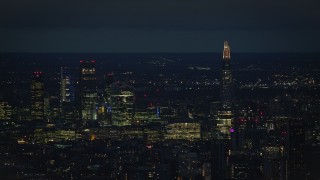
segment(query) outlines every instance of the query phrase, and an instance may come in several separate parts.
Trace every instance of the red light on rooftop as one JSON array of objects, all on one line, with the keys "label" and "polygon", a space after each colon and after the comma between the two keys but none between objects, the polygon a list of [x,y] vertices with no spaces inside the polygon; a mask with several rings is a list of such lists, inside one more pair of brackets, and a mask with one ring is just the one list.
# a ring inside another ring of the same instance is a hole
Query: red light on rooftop
[{"label": "red light on rooftop", "polygon": [[36,71],[32,73],[34,74],[33,75],[37,77],[38,77],[44,73],[40,71]]},{"label": "red light on rooftop", "polygon": [[93,60],[90,62],[94,63],[97,61]]},{"label": "red light on rooftop", "polygon": [[80,63],[83,63],[85,61],[81,60],[80,59]]}]

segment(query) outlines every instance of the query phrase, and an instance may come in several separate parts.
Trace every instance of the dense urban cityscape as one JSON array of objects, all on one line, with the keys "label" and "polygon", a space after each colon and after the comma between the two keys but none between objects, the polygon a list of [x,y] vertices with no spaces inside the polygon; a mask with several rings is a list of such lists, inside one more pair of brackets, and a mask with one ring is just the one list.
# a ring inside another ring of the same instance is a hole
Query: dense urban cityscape
[{"label": "dense urban cityscape", "polygon": [[320,177],[318,163],[320,156],[320,93],[320,69],[319,54],[259,54],[232,53],[232,47],[225,41],[219,54],[210,53],[130,54],[29,54],[0,53],[0,82],[1,86],[0,93],[0,179],[220,179],[316,179]]}]

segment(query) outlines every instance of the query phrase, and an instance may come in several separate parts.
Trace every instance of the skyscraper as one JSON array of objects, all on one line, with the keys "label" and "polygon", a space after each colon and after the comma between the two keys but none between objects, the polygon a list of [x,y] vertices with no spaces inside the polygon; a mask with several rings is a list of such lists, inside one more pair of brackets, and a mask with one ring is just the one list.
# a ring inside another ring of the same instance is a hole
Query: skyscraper
[{"label": "skyscraper", "polygon": [[231,60],[230,51],[230,46],[229,46],[227,41],[225,41],[224,44],[223,56],[222,73],[222,79],[221,84],[222,82],[221,91],[221,98],[222,104],[224,108],[228,108],[232,105],[233,97],[233,82],[231,69],[231,65],[230,58]]},{"label": "skyscraper", "polygon": [[85,61],[81,60],[80,63],[80,98],[81,104],[80,111],[81,119],[84,121],[97,120],[97,112],[96,107],[98,99],[97,86],[97,80],[96,75],[95,62],[94,60],[90,61]]},{"label": "skyscraper", "polygon": [[70,69],[66,67],[61,67],[60,72],[60,105],[61,119],[63,119],[65,123],[72,123],[74,119],[74,110],[73,106],[74,98],[74,82],[71,75],[70,74]]},{"label": "skyscraper", "polygon": [[102,95],[100,99],[99,97],[99,105],[98,116],[100,123],[101,124],[106,125],[110,125],[112,124],[111,119],[111,87],[115,80],[114,79],[114,74],[110,72],[105,75],[104,78],[105,87]]},{"label": "skyscraper", "polygon": [[115,81],[114,74],[111,72],[109,73],[104,76],[105,82],[104,96],[105,96],[107,102],[110,103],[111,93],[111,87],[112,83],[116,82]]},{"label": "skyscraper", "polygon": [[122,83],[115,83],[112,85],[111,98],[111,106],[112,112],[111,110],[112,118],[112,124],[118,126],[122,126],[131,125],[132,123],[133,118],[134,114],[133,110],[134,102],[134,94],[133,87],[127,85]]},{"label": "skyscraper", "polygon": [[44,89],[43,76],[42,78],[43,73],[41,72],[34,72],[32,77],[31,88],[31,119],[34,120],[43,120],[44,118]]},{"label": "skyscraper", "polygon": [[60,102],[72,102],[74,99],[74,88],[72,78],[69,71],[69,68],[65,67],[61,67],[60,72],[60,81],[61,85],[60,92],[61,97]]},{"label": "skyscraper", "polygon": [[220,91],[221,99],[221,107],[219,111],[218,110],[217,123],[217,127],[222,139],[230,139],[230,134],[232,131],[232,120],[233,118],[232,107],[234,95],[233,94],[233,83],[231,70],[230,55],[230,46],[229,46],[227,41],[224,42],[223,59],[222,65],[221,86],[221,93]]}]

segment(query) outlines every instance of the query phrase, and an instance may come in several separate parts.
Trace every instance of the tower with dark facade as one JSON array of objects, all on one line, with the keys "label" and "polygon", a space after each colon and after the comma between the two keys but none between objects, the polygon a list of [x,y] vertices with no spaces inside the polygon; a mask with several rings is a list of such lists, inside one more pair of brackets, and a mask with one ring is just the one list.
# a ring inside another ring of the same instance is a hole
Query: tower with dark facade
[{"label": "tower with dark facade", "polygon": [[44,73],[36,71],[38,72],[33,72],[31,86],[30,92],[31,98],[31,119],[39,121],[44,120],[44,89],[43,74]]},{"label": "tower with dark facade", "polygon": [[80,114],[82,121],[86,122],[88,121],[97,120],[97,112],[96,108],[98,100],[97,85],[96,71],[95,64],[96,63],[94,60],[90,61],[85,61],[81,60],[80,63],[80,102],[81,100]]},{"label": "tower with dark facade", "polygon": [[221,84],[221,90],[220,94],[221,104],[220,110],[218,111],[217,122],[217,128],[220,134],[220,138],[223,139],[230,139],[230,133],[232,133],[233,132],[232,125],[233,116],[232,107],[234,95],[233,94],[233,82],[231,69],[231,65],[230,58],[231,60],[230,51],[230,46],[229,46],[227,41],[224,42],[223,59],[222,65]]},{"label": "tower with dark facade", "polygon": [[303,119],[301,118],[296,118],[292,117],[287,120],[287,131],[283,131],[286,136],[286,144],[285,149],[286,153],[286,160],[285,164],[286,166],[285,171],[286,171],[285,175],[287,179],[305,179],[305,173],[306,175],[305,169],[304,158],[305,152],[304,154],[305,148],[305,123]]},{"label": "tower with dark facade", "polygon": [[101,123],[101,124],[106,125],[110,125],[112,124],[111,119],[111,109],[112,111],[111,104],[111,87],[115,80],[114,78],[114,74],[112,72],[105,74],[104,79],[104,81],[105,85],[102,98],[100,98],[98,116]]}]

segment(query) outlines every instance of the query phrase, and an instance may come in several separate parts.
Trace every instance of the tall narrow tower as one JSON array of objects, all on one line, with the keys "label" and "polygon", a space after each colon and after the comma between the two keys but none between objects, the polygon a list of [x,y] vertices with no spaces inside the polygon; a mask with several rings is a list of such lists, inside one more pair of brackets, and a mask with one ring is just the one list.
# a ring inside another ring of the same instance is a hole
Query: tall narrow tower
[{"label": "tall narrow tower", "polygon": [[60,76],[60,84],[61,82],[60,91],[60,101],[61,103],[68,102],[73,102],[74,100],[74,86],[72,78],[69,71],[69,68],[65,67],[61,67]]},{"label": "tall narrow tower", "polygon": [[222,81],[221,92],[221,100],[224,108],[230,108],[231,105],[233,100],[233,83],[231,70],[230,55],[230,46],[229,46],[227,41],[225,41],[224,44],[223,56],[222,73]]},{"label": "tall narrow tower", "polygon": [[66,67],[61,67],[60,76],[60,104],[61,120],[64,120],[65,123],[69,123],[73,122],[75,116],[74,115],[74,103],[73,105],[74,99],[74,82],[72,77],[70,73],[70,68]]},{"label": "tall narrow tower", "polygon": [[231,70],[230,55],[230,46],[229,46],[227,41],[224,42],[223,59],[222,65],[221,86],[221,90],[220,94],[221,98],[221,102],[222,106],[221,105],[219,112],[218,110],[217,127],[221,135],[222,140],[223,139],[230,139],[230,132],[232,132],[232,118],[233,120],[232,106],[234,97],[233,88],[233,83]]}]

